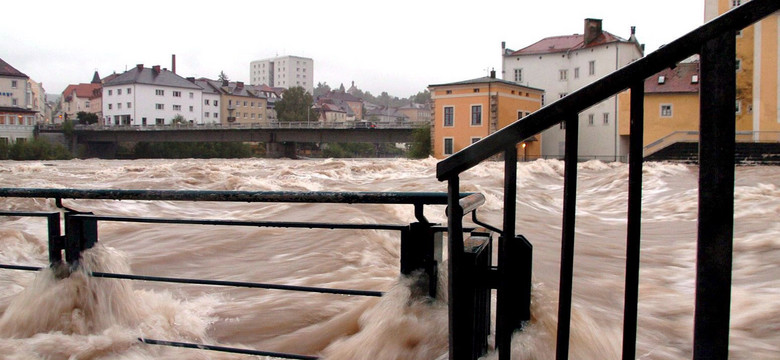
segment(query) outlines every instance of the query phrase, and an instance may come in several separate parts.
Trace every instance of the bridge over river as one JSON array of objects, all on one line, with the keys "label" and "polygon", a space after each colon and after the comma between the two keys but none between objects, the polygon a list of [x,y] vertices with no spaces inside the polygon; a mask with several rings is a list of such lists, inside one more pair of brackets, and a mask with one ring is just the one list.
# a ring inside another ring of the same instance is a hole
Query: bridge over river
[{"label": "bridge over river", "polygon": [[[106,126],[100,125],[77,125],[73,131],[72,145],[85,145],[88,157],[115,158],[119,143],[134,142],[254,142],[265,143],[269,157],[294,157],[297,143],[402,143],[411,142],[414,129],[425,126],[430,126],[430,122],[357,122],[353,121],[343,122],[286,122],[271,121],[258,123],[230,125],[212,124],[153,125],[147,126],[117,125]],[[40,127],[40,133],[61,133],[63,129],[52,127]]]}]

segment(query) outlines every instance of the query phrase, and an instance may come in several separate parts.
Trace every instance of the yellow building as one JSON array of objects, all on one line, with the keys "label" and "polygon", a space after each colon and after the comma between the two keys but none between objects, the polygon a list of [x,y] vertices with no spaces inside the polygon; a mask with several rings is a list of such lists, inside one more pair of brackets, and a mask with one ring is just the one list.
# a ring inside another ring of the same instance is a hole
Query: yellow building
[{"label": "yellow building", "polygon": [[[763,20],[740,31],[737,36],[737,47],[736,52],[737,70],[736,127],[737,132],[746,132],[751,135],[753,141],[776,141],[780,140],[776,132],[780,130],[780,116],[779,112],[780,96],[778,58],[780,54],[780,49],[778,41],[778,32],[780,28],[780,13],[776,12]],[[708,21],[749,0],[705,0],[705,21]]]},{"label": "yellow building", "polygon": [[[465,81],[429,86],[433,102],[433,113],[432,144],[434,157],[441,159],[455,153],[540,108],[542,103],[543,90],[520,85],[516,83],[495,78],[495,73],[491,71],[491,76]],[[531,160],[539,158],[541,153],[540,135],[537,135],[518,145],[518,159],[523,160]]]},{"label": "yellow building", "polygon": [[[644,85],[644,124],[643,145],[645,149],[645,156],[675,142],[685,140],[694,141],[698,138],[698,134],[693,132],[698,131],[700,118],[699,89],[699,61],[689,63],[680,63],[674,68],[664,70],[646,79]],[[619,94],[619,111],[622,119],[630,119],[630,90]],[[620,135],[630,135],[629,121],[620,121],[619,126]]]}]

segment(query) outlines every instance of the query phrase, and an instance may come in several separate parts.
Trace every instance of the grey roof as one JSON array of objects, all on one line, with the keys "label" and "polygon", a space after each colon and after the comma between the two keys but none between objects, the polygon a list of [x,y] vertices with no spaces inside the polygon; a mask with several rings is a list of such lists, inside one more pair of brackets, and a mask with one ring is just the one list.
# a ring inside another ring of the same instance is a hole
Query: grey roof
[{"label": "grey roof", "polygon": [[204,93],[215,94],[220,94],[220,92],[218,86],[216,86],[215,81],[203,78],[198,79],[194,80],[195,84],[202,88]]},{"label": "grey roof", "polygon": [[150,68],[135,67],[122,74],[104,84],[104,86],[111,86],[129,84],[143,84],[161,86],[193,89],[202,90],[201,87],[170,71],[161,68],[159,72],[154,71]]},{"label": "grey roof", "polygon": [[485,76],[487,77],[484,77],[468,80],[458,82],[439,84],[433,84],[428,86],[431,87],[447,86],[466,85],[472,85],[490,83],[499,83],[532,89],[544,92],[544,90],[542,89],[526,86],[515,82],[494,78]]}]

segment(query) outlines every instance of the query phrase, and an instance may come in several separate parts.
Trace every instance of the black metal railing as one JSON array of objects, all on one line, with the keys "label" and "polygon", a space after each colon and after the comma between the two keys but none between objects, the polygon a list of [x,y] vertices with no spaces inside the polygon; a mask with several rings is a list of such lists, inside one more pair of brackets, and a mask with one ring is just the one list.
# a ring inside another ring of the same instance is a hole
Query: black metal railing
[{"label": "black metal railing", "polygon": [[[518,291],[531,292],[526,283],[514,284],[506,277],[507,269],[531,258],[519,259],[508,251],[522,243],[515,234],[517,144],[526,139],[562,122],[566,122],[566,133],[561,266],[556,358],[568,359],[575,218],[578,118],[580,112],[626,89],[631,89],[628,219],[623,347],[623,359],[634,359],[636,350],[639,253],[641,218],[643,99],[645,79],[695,54],[699,54],[701,60],[700,109],[700,154],[698,243],[693,347],[695,359],[728,358],[733,222],[735,118],[734,114],[735,84],[735,54],[736,32],[777,11],[780,6],[778,0],[752,0],[713,20],[654,52],[513,123],[437,164],[437,179],[448,182],[451,209],[458,202],[459,174],[498,154],[503,154],[505,162],[503,241],[499,244],[496,341],[500,359],[509,359],[512,331],[521,328],[522,316],[516,313],[511,293]],[[450,359],[475,359],[482,353],[481,342],[473,340],[473,324],[480,321],[483,311],[473,307],[471,293],[475,287],[467,271],[471,259],[464,253],[461,214],[457,210],[449,212],[449,281]],[[522,312],[528,311],[524,302]]]},{"label": "black metal railing", "polygon": [[[177,224],[194,225],[262,227],[304,229],[339,229],[400,231],[401,245],[400,273],[404,275],[420,272],[423,278],[414,285],[421,287],[414,292],[423,296],[436,297],[438,266],[441,261],[441,235],[447,227],[431,223],[424,217],[424,206],[429,205],[445,205],[447,200],[447,193],[309,192],[196,191],[148,190],[53,189],[0,188],[0,197],[33,198],[53,198],[64,214],[65,234],[61,235],[61,215],[59,211],[49,212],[0,211],[0,216],[25,217],[46,217],[48,227],[49,265],[58,277],[64,277],[79,268],[82,252],[93,247],[98,242],[98,222],[124,222],[154,224]],[[410,224],[372,224],[272,221],[251,221],[204,219],[180,219],[98,215],[77,211],[64,206],[61,199],[176,201],[207,201],[240,202],[381,204],[402,204],[413,205],[415,217],[418,221]],[[92,271],[87,274],[92,277],[173,283],[311,292],[331,294],[380,297],[384,294],[380,291],[330,288],[278,284],[109,273]],[[292,359],[316,359],[317,356],[275,352],[144,338],[138,338],[140,342],[150,344]],[[459,204],[476,217],[476,210],[484,201],[483,195],[463,193]],[[0,269],[38,271],[43,267],[14,264],[0,264]]]}]

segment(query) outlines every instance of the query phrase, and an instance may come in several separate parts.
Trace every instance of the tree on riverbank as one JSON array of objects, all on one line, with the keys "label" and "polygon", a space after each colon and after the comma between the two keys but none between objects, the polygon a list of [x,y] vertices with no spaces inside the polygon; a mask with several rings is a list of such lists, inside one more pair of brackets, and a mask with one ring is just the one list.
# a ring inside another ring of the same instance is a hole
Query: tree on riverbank
[{"label": "tree on riverbank", "polygon": [[18,141],[11,145],[4,143],[0,143],[0,160],[68,160],[74,157],[62,144],[53,144],[42,138],[38,138],[31,141]]}]

